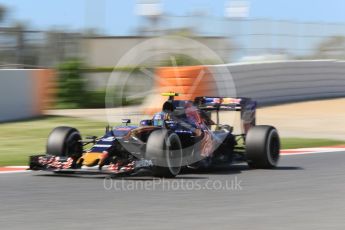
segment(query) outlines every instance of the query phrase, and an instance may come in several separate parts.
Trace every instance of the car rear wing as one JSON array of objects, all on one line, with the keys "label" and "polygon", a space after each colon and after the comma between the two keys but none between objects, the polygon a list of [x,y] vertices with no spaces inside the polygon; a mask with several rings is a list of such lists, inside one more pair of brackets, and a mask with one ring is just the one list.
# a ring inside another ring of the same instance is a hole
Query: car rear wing
[{"label": "car rear wing", "polygon": [[226,111],[234,111],[251,110],[255,110],[257,105],[256,101],[253,100],[249,98],[240,97],[236,98],[224,97],[196,97],[194,102],[195,102],[199,109],[211,111],[213,110]]},{"label": "car rear wing", "polygon": [[240,111],[243,131],[245,135],[251,126],[255,126],[256,120],[256,112],[257,102],[250,98],[240,97],[235,98],[225,97],[210,97],[204,96],[206,97],[196,97],[194,101],[198,108],[205,111],[217,111],[217,124],[219,119],[218,111]]}]

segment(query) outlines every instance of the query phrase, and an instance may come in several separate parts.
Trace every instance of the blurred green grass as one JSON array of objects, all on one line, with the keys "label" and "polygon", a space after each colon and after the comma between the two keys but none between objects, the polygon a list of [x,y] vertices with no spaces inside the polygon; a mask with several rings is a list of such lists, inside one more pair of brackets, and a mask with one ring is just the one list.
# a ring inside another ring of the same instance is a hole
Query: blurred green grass
[{"label": "blurred green grass", "polygon": [[324,139],[317,139],[297,138],[282,138],[281,143],[281,148],[284,149],[300,148],[319,147],[325,146],[344,145],[345,143],[345,141],[336,140]]},{"label": "blurred green grass", "polygon": [[45,147],[47,138],[52,129],[58,126],[71,126],[76,128],[81,132],[83,136],[91,135],[95,135],[97,136],[103,134],[105,129],[106,123],[81,119],[77,118],[53,116],[47,116],[30,120],[5,123],[0,123],[0,166],[11,165],[27,165],[28,160],[28,156],[32,155],[45,153]]},{"label": "blurred green grass", "polygon": [[[46,141],[47,138],[52,129],[58,126],[71,126],[76,128],[81,132],[83,136],[94,135],[98,136],[103,134],[107,123],[76,118],[53,116],[46,116],[39,118],[30,120],[5,123],[0,123],[0,166],[13,165],[27,165],[29,155],[44,154]],[[286,149],[308,147],[315,147],[345,144],[343,141],[330,140],[326,139],[316,139],[294,138],[282,138],[282,148]]]}]

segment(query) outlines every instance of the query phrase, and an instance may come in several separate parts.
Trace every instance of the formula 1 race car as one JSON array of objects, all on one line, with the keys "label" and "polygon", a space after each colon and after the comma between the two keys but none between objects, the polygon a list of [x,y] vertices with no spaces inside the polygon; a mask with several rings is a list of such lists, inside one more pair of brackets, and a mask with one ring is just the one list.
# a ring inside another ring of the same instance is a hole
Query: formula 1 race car
[{"label": "formula 1 race car", "polygon": [[[184,100],[174,100],[178,93],[166,93],[162,95],[169,97],[162,107],[162,111],[154,115],[152,119],[141,121],[139,125],[130,125],[130,119],[123,119],[123,125],[114,127],[107,126],[104,136],[100,137],[92,136],[82,140],[81,135],[77,129],[63,126],[53,129],[48,138],[46,151],[45,155],[30,156],[30,169],[50,171],[57,173],[90,173],[118,175],[135,175],[148,174],[159,177],[174,177],[180,173],[181,169],[185,167],[192,168],[209,167],[220,164],[229,164],[237,162],[247,162],[250,168],[261,168],[266,169],[276,167],[279,158],[280,142],[277,130],[273,126],[255,125],[256,102],[248,98],[204,97],[197,97],[194,101]],[[233,111],[239,111],[241,120],[241,133],[237,134],[233,132],[234,127],[227,124],[220,124],[220,114],[227,113]],[[85,147],[91,145],[90,149]],[[216,121],[212,121],[214,116]]]}]

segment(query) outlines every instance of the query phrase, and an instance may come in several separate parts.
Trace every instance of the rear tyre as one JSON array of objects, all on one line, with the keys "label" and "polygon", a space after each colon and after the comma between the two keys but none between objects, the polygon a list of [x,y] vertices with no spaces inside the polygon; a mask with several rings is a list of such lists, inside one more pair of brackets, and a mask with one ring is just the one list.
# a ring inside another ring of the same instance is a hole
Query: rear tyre
[{"label": "rear tyre", "polygon": [[280,151],[280,143],[279,136],[277,131],[274,127],[270,126],[265,126],[255,126],[249,129],[247,136],[246,134],[246,139],[245,144],[247,160],[248,164],[251,168],[268,169],[276,167],[278,163]]},{"label": "rear tyre", "polygon": [[182,156],[183,158],[182,145],[180,139],[178,135],[174,133],[169,133],[168,130],[156,130],[151,133],[148,139],[146,149],[146,158],[153,161],[154,166],[152,168],[153,175],[157,177],[163,177],[172,178],[179,174],[181,170],[182,164]]},{"label": "rear tyre", "polygon": [[46,148],[47,154],[56,156],[69,157],[73,157],[78,158],[82,155],[83,151],[82,143],[80,142],[81,138],[81,136],[78,130],[74,128],[70,127],[62,126],[56,128],[52,130],[48,137],[47,144]]}]

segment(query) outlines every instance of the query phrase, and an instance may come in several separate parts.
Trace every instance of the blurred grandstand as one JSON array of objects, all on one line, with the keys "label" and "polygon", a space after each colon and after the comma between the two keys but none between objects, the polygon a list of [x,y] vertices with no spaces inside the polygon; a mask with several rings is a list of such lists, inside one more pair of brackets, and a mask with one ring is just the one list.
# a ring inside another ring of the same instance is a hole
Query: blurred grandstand
[{"label": "blurred grandstand", "polygon": [[[196,38],[216,52],[223,59],[225,63],[245,61],[280,60],[295,59],[345,59],[345,24],[287,21],[281,21],[265,19],[213,17],[202,13],[196,13],[184,16],[162,15],[153,21],[143,21],[133,33],[126,36],[115,37],[107,34],[81,31],[66,31],[62,30],[44,31],[33,30],[21,25],[0,27],[0,67],[5,68],[19,68],[54,67],[64,60],[71,57],[85,59],[89,66],[106,66],[113,65],[127,50],[149,37],[173,34]],[[96,49],[108,49],[111,56],[111,63],[109,63],[110,56],[101,58]],[[101,59],[105,61],[96,61]]]}]

